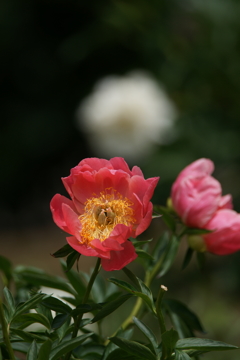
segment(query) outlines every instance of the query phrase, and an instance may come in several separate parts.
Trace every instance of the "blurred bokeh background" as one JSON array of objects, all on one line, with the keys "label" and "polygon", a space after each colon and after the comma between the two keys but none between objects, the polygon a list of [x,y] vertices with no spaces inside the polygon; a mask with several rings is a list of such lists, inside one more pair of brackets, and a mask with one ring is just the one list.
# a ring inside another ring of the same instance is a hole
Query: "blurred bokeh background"
[{"label": "blurred bokeh background", "polygon": [[[136,164],[141,167],[146,177],[162,176],[153,201],[164,205],[169,194],[172,182],[182,168],[197,158],[208,157],[214,161],[216,169],[214,175],[222,184],[224,194],[232,193],[235,210],[240,211],[240,26],[240,4],[238,0],[131,0],[94,0],[90,1],[70,0],[2,0],[0,4],[1,48],[0,59],[1,113],[0,152],[1,161],[0,194],[1,254],[8,257],[16,264],[34,265],[56,274],[60,272],[59,262],[48,255],[65,244],[65,235],[53,224],[49,208],[49,200],[57,192],[65,194],[60,178],[69,174],[69,170],[83,158],[92,156],[109,158],[116,155],[125,157],[131,166]],[[201,275],[195,264],[175,278],[174,268],[164,282],[180,300],[186,300],[189,306],[201,316],[210,337],[240,346],[240,252],[222,259],[208,255],[205,271]],[[212,355],[206,359],[224,359],[224,355]],[[238,359],[239,354],[231,353],[228,358]],[[84,259],[82,265],[87,267],[91,259]],[[175,270],[181,266],[177,262]]]}]

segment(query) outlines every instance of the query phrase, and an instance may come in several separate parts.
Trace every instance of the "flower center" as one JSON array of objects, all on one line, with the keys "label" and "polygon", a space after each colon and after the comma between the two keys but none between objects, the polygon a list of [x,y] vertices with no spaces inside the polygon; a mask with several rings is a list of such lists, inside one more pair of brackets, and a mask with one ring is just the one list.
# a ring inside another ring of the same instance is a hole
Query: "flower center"
[{"label": "flower center", "polygon": [[114,190],[110,188],[100,193],[100,197],[93,197],[89,199],[85,202],[85,209],[84,214],[80,215],[79,219],[82,225],[82,229],[80,233],[82,241],[82,243],[88,243],[95,239],[99,239],[100,241],[104,241],[110,234],[114,228],[118,224],[123,224],[127,226],[131,226],[135,223],[134,214],[132,207],[133,203],[129,199],[125,198]]}]

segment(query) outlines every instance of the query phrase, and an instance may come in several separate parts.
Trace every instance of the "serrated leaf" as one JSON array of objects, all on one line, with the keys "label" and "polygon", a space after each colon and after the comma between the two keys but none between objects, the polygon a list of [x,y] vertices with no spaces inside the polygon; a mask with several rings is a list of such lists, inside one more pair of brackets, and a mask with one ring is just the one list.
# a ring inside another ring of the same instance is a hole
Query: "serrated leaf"
[{"label": "serrated leaf", "polygon": [[42,301],[42,305],[54,311],[65,314],[69,314],[72,312],[72,308],[68,305],[59,299],[51,296],[50,296]]},{"label": "serrated leaf", "polygon": [[26,360],[37,360],[37,345],[35,340],[34,340],[31,345],[27,353],[27,355]]},{"label": "serrated leaf", "polygon": [[34,323],[39,323],[43,325],[47,328],[50,329],[51,326],[50,325],[48,318],[47,319],[44,315],[36,313],[29,313],[25,314],[22,314],[15,317],[14,318],[14,322],[12,320],[12,324],[14,327],[14,323],[25,324],[28,324],[25,326],[28,326]]},{"label": "serrated leaf", "polygon": [[117,337],[113,337],[109,339],[111,341],[121,348],[123,350],[130,354],[138,357],[142,359],[149,360],[155,360],[157,359],[155,355],[149,350],[149,348],[137,342],[124,339],[124,338]]},{"label": "serrated leaf", "polygon": [[57,314],[53,320],[51,325],[52,329],[57,329],[63,325],[67,320],[67,319],[71,317],[70,316],[69,314],[58,314],[58,316]]},{"label": "serrated leaf", "polygon": [[45,341],[41,346],[39,350],[39,352],[37,360],[45,360],[49,359],[49,355],[51,350],[52,345],[52,341],[49,339]]},{"label": "serrated leaf", "polygon": [[68,244],[65,245],[54,253],[52,254],[51,255],[56,258],[64,257],[68,255],[69,254],[75,250]]},{"label": "serrated leaf", "polygon": [[16,309],[14,314],[12,320],[13,321],[20,315],[24,313],[29,311],[30,309],[34,309],[37,305],[39,303],[49,295],[43,294],[37,294],[33,296],[28,300],[24,303],[20,304]]},{"label": "serrated leaf", "polygon": [[110,314],[123,304],[126,301],[133,296],[130,294],[125,294],[110,302],[103,306],[102,308],[95,316],[92,320],[92,323],[94,323],[101,320]]},{"label": "serrated leaf", "polygon": [[164,256],[163,263],[162,261],[161,269],[158,275],[160,277],[166,274],[167,272],[170,268],[174,261],[176,257],[179,246],[179,239],[174,235],[172,235],[170,241],[168,248]]},{"label": "serrated leaf", "polygon": [[240,349],[236,346],[232,345],[219,341],[212,340],[208,339],[194,338],[184,338],[186,339],[181,339],[177,341],[176,345],[176,349],[185,350],[189,350],[193,349],[197,350],[201,350],[201,352],[218,351],[231,350],[236,349]]},{"label": "serrated leaf", "polygon": [[15,309],[15,302],[12,295],[10,291],[7,287],[4,287],[3,291],[4,295],[7,305],[9,317],[9,319],[10,321],[14,313]]},{"label": "serrated leaf", "polygon": [[141,321],[135,317],[133,317],[133,321],[134,323],[144,335],[145,335],[152,345],[153,348],[156,354],[158,354],[158,343],[156,338],[154,334],[150,328]]},{"label": "serrated leaf", "polygon": [[79,260],[81,254],[76,251],[74,251],[70,253],[67,258],[66,263],[67,267],[66,271],[69,271],[73,266],[75,262]]},{"label": "serrated leaf", "polygon": [[20,266],[15,269],[17,276],[21,278],[20,279],[25,281],[35,286],[43,286],[56,289],[62,290],[74,295],[75,295],[75,291],[69,285],[64,278],[58,276],[54,276],[50,275],[39,269],[31,267],[26,267]]},{"label": "serrated leaf", "polygon": [[171,356],[172,353],[179,338],[177,331],[176,331],[172,329],[168,331],[167,331],[162,334],[162,350],[163,358],[165,359]]},{"label": "serrated leaf", "polygon": [[56,360],[58,359],[65,354],[71,351],[81,344],[94,333],[88,333],[90,334],[85,334],[73,339],[63,342],[52,349],[49,360]]}]

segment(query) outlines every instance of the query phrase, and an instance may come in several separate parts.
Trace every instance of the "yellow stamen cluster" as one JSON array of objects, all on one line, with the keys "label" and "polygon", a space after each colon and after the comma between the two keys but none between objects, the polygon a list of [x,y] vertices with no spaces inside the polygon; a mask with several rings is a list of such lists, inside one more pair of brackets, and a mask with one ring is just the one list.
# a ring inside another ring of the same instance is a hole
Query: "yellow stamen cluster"
[{"label": "yellow stamen cluster", "polygon": [[98,239],[103,242],[109,236],[111,232],[117,224],[123,224],[127,226],[133,225],[135,221],[134,216],[134,212],[132,208],[133,203],[127,198],[123,198],[121,194],[110,188],[100,193],[100,197],[94,196],[85,202],[85,209],[84,214],[80,215],[79,219],[82,225],[82,229],[80,233],[82,241],[82,243],[90,243],[94,239]]}]

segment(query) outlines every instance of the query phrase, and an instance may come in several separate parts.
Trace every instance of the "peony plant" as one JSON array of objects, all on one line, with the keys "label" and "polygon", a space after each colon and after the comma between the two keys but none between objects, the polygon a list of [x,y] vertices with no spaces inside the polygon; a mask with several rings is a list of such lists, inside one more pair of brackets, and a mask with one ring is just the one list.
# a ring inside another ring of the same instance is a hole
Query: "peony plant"
[{"label": "peony plant", "polygon": [[[189,248],[183,263],[183,268],[187,266],[194,251],[200,253],[209,252],[219,255],[226,255],[240,250],[240,215],[233,210],[231,196],[227,195],[223,196],[220,183],[211,176],[215,165],[209,159],[200,159],[191,164],[180,173],[173,185],[167,207],[152,204],[151,200],[159,179],[158,177],[145,179],[141,170],[136,166],[130,169],[124,159],[117,157],[109,160],[94,158],[85,159],[72,169],[69,176],[62,179],[70,198],[57,194],[53,197],[50,204],[53,219],[57,226],[70,235],[66,237],[67,244],[52,254],[56,258],[67,258],[60,262],[66,278],[52,276],[39,269],[20,266],[13,268],[10,261],[0,256],[0,267],[5,285],[3,291],[4,299],[0,301],[0,321],[1,325],[0,360],[81,360],[182,360],[197,359],[204,353],[215,351],[238,350],[237,346],[196,336],[204,332],[203,326],[197,316],[185,305],[177,300],[166,297],[167,287],[162,283],[162,279],[173,265],[181,241],[188,240]],[[168,229],[154,239],[142,240],[137,237],[150,227],[152,219],[159,216]],[[96,267],[88,275],[81,270],[81,255],[96,257]],[[120,324],[114,322],[112,331],[109,325],[109,315],[115,312],[120,313]],[[137,277],[132,267],[136,260],[140,262],[143,274],[142,278]],[[121,306],[130,299],[135,300],[129,310],[121,313]],[[144,340],[133,337],[135,329],[142,333]],[[115,271],[116,277],[110,276],[106,281],[105,276],[109,276],[109,271]],[[159,286],[157,291],[152,287],[153,281]],[[170,320],[171,326],[166,325],[166,317]],[[150,326],[144,321],[148,315]],[[127,281],[121,277],[122,272],[127,277]],[[50,287],[50,293],[43,290]]]}]

